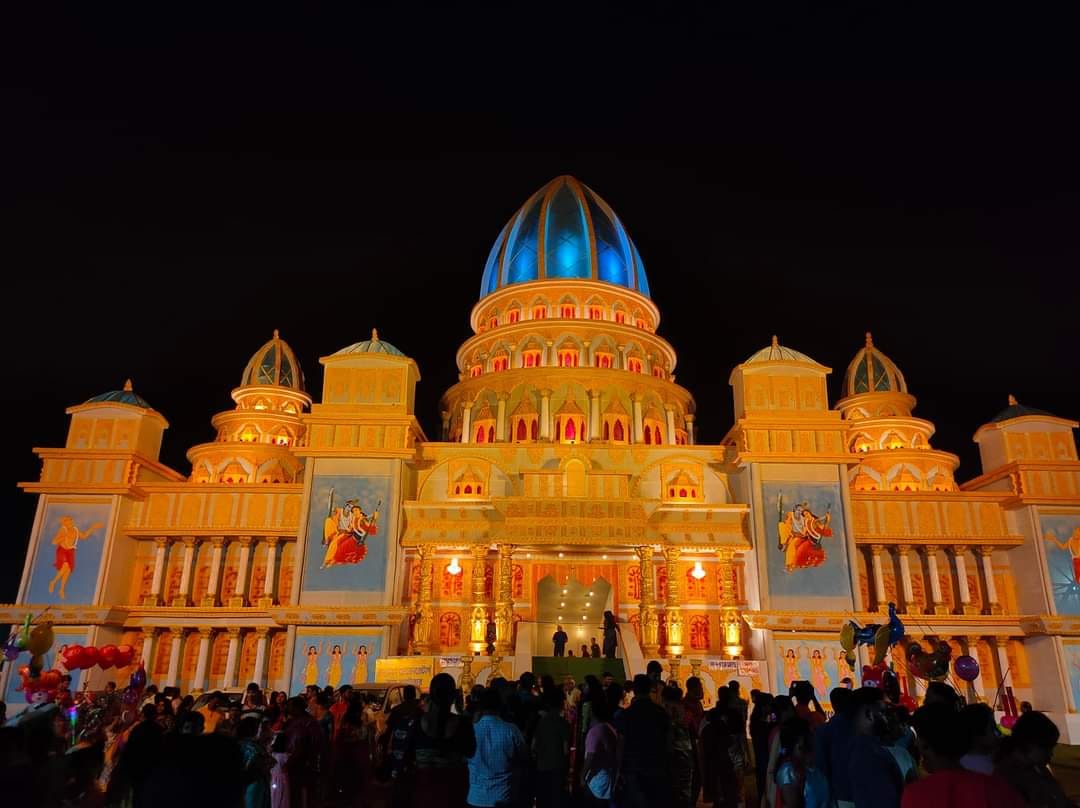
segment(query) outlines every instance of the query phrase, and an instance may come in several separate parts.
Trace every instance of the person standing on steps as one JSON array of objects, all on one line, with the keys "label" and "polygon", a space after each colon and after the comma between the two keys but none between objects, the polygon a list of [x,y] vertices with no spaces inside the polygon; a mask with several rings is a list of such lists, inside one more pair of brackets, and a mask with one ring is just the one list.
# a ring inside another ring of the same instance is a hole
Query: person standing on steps
[{"label": "person standing on steps", "polygon": [[568,635],[564,630],[562,625],[557,625],[557,631],[552,635],[553,649],[553,655],[556,657],[563,657],[565,654],[566,645],[568,641]]}]

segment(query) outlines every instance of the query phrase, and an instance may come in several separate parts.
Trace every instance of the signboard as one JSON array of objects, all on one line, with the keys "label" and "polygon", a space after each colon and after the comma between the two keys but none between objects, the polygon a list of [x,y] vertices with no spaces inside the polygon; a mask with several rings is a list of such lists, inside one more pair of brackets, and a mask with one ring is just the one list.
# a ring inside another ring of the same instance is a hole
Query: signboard
[{"label": "signboard", "polygon": [[434,673],[435,658],[431,656],[406,656],[402,657],[381,658],[376,660],[375,673],[375,682],[380,683],[412,684],[424,690],[428,688]]}]

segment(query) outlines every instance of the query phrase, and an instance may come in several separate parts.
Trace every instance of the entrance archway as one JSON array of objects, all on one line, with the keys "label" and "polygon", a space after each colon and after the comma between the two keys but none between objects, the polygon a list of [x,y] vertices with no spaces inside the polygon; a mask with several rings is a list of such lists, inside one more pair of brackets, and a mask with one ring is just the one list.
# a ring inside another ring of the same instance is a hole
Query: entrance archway
[{"label": "entrance archway", "polygon": [[588,646],[594,637],[602,646],[604,610],[614,610],[614,587],[605,577],[595,577],[587,584],[575,577],[564,575],[561,583],[555,575],[549,574],[539,580],[536,590],[538,652],[543,655],[551,655],[550,638],[560,623],[569,636],[568,649],[574,650],[574,656],[580,656],[582,645]]}]

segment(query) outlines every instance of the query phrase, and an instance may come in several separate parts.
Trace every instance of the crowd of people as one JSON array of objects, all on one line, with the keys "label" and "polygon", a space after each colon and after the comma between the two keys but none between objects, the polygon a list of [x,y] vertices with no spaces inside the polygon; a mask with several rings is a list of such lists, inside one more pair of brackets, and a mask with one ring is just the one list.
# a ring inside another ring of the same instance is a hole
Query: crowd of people
[{"label": "crowd of people", "polygon": [[240,701],[212,692],[197,700],[172,688],[148,688],[138,701],[110,684],[103,692],[43,711],[45,732],[34,732],[34,721],[10,722],[0,730],[0,793],[22,808],[68,804],[110,808],[173,806],[268,808],[327,808],[382,805],[391,808],[561,808],[603,806],[618,808],[691,808],[703,802],[720,808],[945,808],[1072,806],[1048,767],[1059,733],[1044,714],[1027,710],[1004,738],[990,706],[964,703],[950,686],[932,682],[923,706],[910,715],[876,688],[838,688],[830,694],[832,713],[824,712],[808,683],[795,683],[787,696],[751,691],[748,702],[735,681],[718,688],[708,710],[702,680],[665,681],[656,662],[625,684],[607,673],[580,683],[523,673],[516,682],[497,678],[464,694],[449,673],[434,676],[425,695],[408,685],[388,713],[366,693],[312,686],[297,697],[249,685]]}]

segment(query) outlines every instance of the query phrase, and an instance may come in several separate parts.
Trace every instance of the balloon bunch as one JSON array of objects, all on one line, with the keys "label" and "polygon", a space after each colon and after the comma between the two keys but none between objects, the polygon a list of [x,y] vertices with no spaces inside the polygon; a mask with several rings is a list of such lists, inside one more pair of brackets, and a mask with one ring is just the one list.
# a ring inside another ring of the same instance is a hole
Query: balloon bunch
[{"label": "balloon bunch", "polygon": [[848,664],[853,665],[855,661],[854,649],[858,645],[865,645],[874,648],[873,665],[866,668],[883,668],[883,662],[889,648],[902,640],[905,632],[904,626],[897,614],[895,604],[891,602],[888,605],[889,622],[885,624],[873,624],[862,627],[850,620],[840,631],[840,643],[846,653]]},{"label": "balloon bunch", "polygon": [[30,663],[27,667],[31,674],[32,678],[36,678],[42,671],[44,667],[44,655],[51,648],[55,638],[51,622],[47,621],[31,626],[31,617],[28,613],[21,628],[13,631],[3,646],[4,661],[14,661],[22,651],[28,651],[31,655]]},{"label": "balloon bunch", "polygon": [[121,701],[126,705],[132,706],[137,704],[141,701],[143,693],[147,683],[147,678],[145,670],[141,661],[135,671],[133,671],[130,677],[128,686],[124,691],[121,697]]},{"label": "balloon bunch", "polygon": [[933,680],[943,680],[948,674],[952,651],[950,646],[943,642],[937,644],[930,653],[926,652],[918,642],[913,642],[907,647],[906,655],[909,671],[918,678]]},{"label": "balloon bunch", "polygon": [[73,645],[66,646],[61,656],[61,662],[67,670],[88,669],[97,666],[104,670],[114,667],[119,668],[127,667],[133,660],[135,653],[134,647],[125,644],[118,646],[110,644],[99,648],[92,646]]}]

